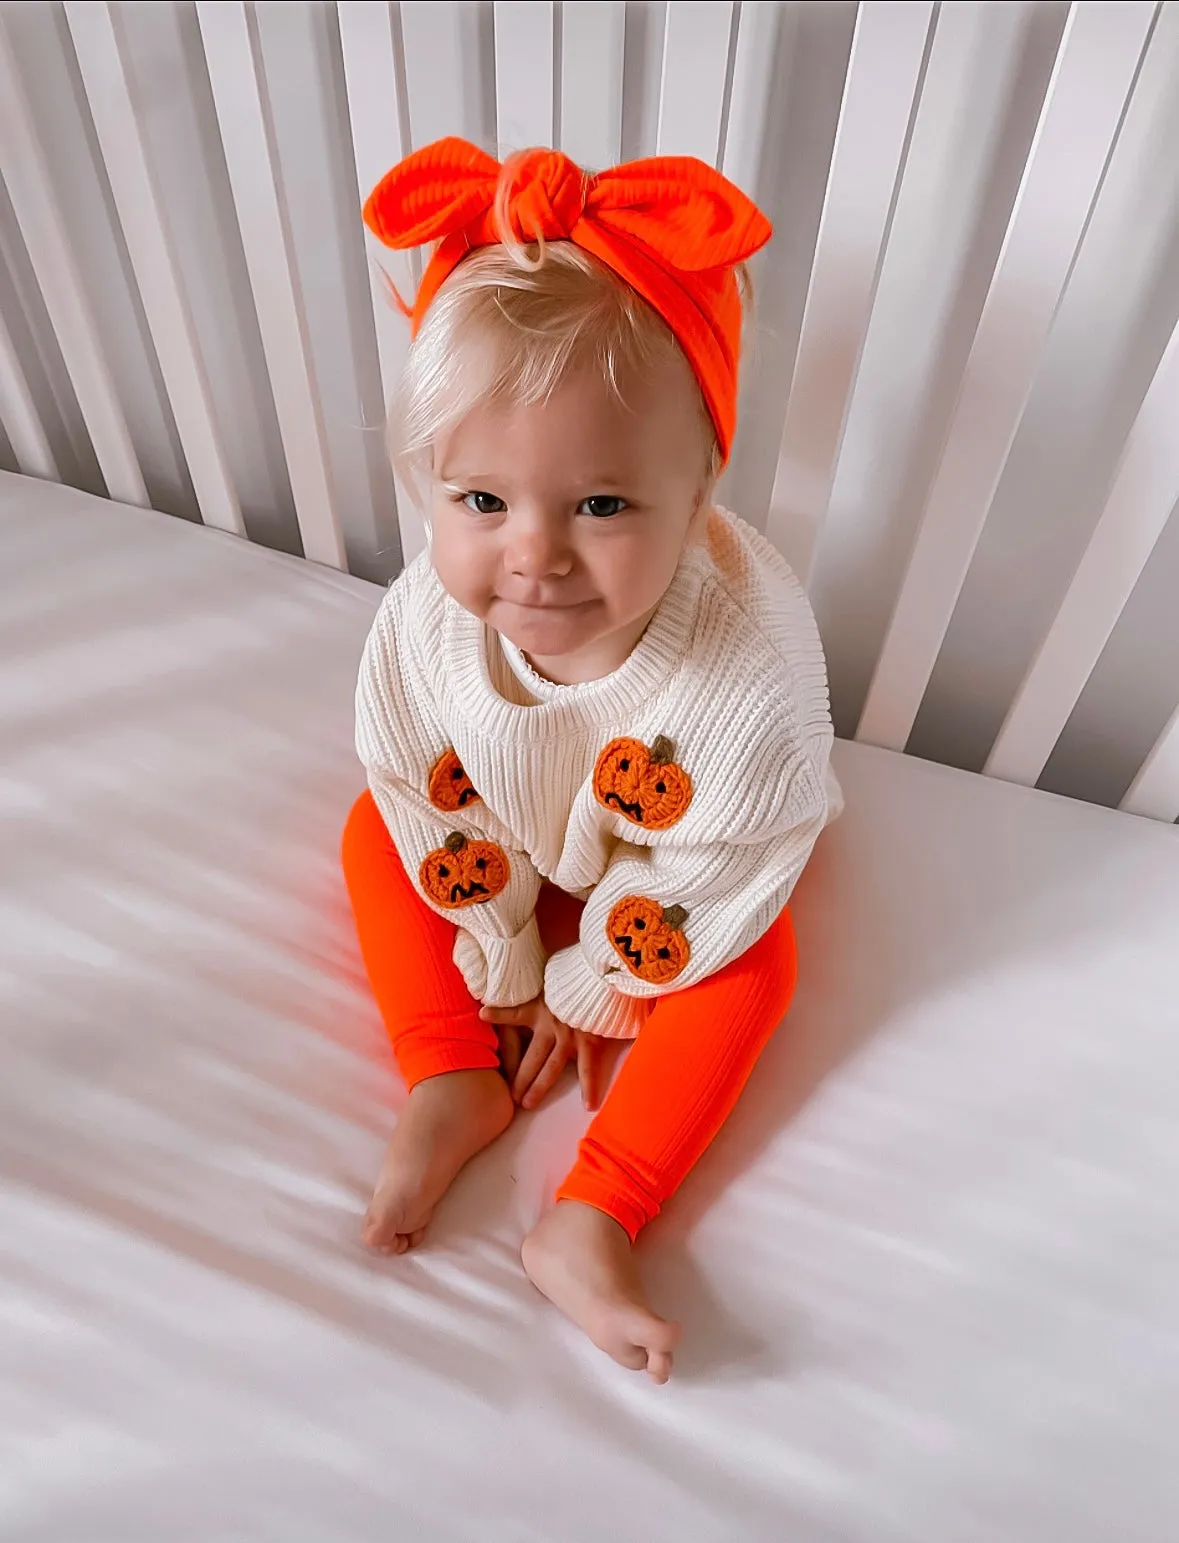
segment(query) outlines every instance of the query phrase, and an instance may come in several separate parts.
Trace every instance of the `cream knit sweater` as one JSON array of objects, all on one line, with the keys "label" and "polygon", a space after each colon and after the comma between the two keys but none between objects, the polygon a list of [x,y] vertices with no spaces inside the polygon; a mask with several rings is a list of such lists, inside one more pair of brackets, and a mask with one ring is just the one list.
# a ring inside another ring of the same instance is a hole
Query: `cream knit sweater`
[{"label": "cream knit sweater", "polygon": [[[543,993],[553,1015],[570,1025],[611,1037],[634,1037],[655,997],[706,978],[749,948],[781,912],[823,826],[839,811],[840,792],[828,765],[832,734],[823,654],[809,604],[788,566],[764,538],[723,510],[710,517],[705,545],[689,549],[648,630],[620,669],[604,679],[577,686],[555,686],[533,672],[518,651],[448,597],[424,556],[397,579],[380,608],[366,647],[357,690],[357,745],[371,789],[405,866],[429,906],[458,924],[454,957],[473,995],[488,1005],[519,1005]],[[587,899],[578,943],[545,960],[533,914],[542,879]]]}]

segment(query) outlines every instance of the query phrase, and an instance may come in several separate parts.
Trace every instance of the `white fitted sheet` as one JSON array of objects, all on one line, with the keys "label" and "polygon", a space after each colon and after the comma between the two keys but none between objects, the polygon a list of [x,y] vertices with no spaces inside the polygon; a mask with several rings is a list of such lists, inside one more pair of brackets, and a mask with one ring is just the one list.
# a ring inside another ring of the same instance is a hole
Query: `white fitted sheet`
[{"label": "white fitted sheet", "polygon": [[950,1543],[1172,1543],[1179,1534],[1179,1240],[1179,831],[861,747],[836,749],[849,812],[824,838],[795,903],[803,967],[799,997],[728,1129],[643,1245],[654,1299],[687,1328],[674,1382],[662,1390],[612,1365],[530,1290],[516,1250],[566,1165],[584,1120],[572,1087],[469,1168],[439,1212],[428,1247],[398,1262],[366,1256],[357,1226],[400,1095],[357,957],[337,863],[338,829],[362,781],[351,747],[353,669],[380,592],[371,586],[181,523],[6,474],[0,498],[0,1537],[26,1543],[349,1543],[353,1540],[773,1540]]}]

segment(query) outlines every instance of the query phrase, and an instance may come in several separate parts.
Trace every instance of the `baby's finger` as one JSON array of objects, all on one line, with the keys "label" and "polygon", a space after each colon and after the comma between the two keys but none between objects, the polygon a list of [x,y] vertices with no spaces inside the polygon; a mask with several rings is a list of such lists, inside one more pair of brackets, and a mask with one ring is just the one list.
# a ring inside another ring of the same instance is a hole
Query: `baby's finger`
[{"label": "baby's finger", "polygon": [[538,1032],[533,1034],[527,1050],[524,1055],[512,1084],[512,1097],[515,1102],[523,1103],[527,1092],[545,1064],[554,1046],[554,1035]]},{"label": "baby's finger", "polygon": [[479,1016],[483,1021],[498,1025],[507,1025],[521,1027],[531,1026],[535,1005],[528,1003],[520,1006],[508,1007],[482,1006]]},{"label": "baby's finger", "polygon": [[599,1108],[601,1101],[601,1075],[603,1042],[598,1036],[583,1032],[577,1032],[577,1072],[584,1107],[591,1112]]},{"label": "baby's finger", "polygon": [[497,1027],[497,1035],[502,1073],[509,1086],[513,1083],[520,1068],[523,1051],[524,1032],[516,1025],[506,1024]]},{"label": "baby's finger", "polygon": [[522,1099],[521,1104],[524,1109],[534,1109],[541,1103],[559,1079],[569,1058],[569,1040],[558,1038],[553,1044],[549,1055]]}]

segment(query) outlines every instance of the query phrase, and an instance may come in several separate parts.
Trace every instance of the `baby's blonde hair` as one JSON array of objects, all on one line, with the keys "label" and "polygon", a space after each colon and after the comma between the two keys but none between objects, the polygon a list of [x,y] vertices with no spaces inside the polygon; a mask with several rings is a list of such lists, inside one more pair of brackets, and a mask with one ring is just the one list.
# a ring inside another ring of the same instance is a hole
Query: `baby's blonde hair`
[{"label": "baby's blonde hair", "polygon": [[[545,401],[568,374],[586,365],[596,370],[622,401],[621,383],[632,368],[652,368],[673,357],[691,369],[674,336],[657,311],[606,266],[569,240],[524,245],[509,236],[502,244],[476,250],[455,269],[432,300],[410,349],[391,409],[388,428],[389,451],[399,475],[421,505],[429,473],[432,448],[438,437],[453,428],[479,403],[501,401],[530,405]],[[711,481],[721,470],[715,428],[700,394],[702,471]]]}]

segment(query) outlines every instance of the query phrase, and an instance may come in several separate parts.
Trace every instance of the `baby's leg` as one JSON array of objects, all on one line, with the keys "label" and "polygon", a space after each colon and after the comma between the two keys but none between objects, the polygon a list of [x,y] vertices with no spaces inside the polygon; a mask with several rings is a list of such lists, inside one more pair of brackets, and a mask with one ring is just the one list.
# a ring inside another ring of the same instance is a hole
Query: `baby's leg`
[{"label": "baby's leg", "polygon": [[735,1104],[760,1053],[788,1007],[796,979],[796,952],[790,916],[786,911],[747,953],[711,978],[658,1001],[580,1147],[577,1163],[559,1190],[558,1203],[525,1240],[522,1257],[535,1285],[622,1365],[645,1370],[657,1382],[667,1381],[680,1328],[659,1318],[650,1307],[642,1287],[632,1247],[637,1234],[678,1187],[720,1129]]},{"label": "baby's leg", "polygon": [[369,1246],[397,1254],[418,1243],[438,1201],[468,1159],[492,1141],[511,1123],[512,1097],[499,1071],[496,1031],[479,1018],[479,1005],[471,996],[452,958],[455,928],[431,911],[415,892],[372,797],[367,791],[353,807],[343,836],[343,862],[364,962],[410,1096],[391,1138],[364,1225],[363,1238]]}]

